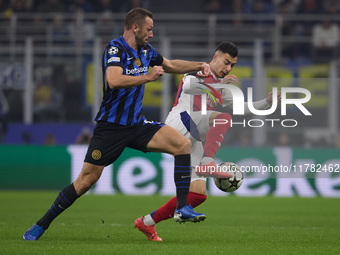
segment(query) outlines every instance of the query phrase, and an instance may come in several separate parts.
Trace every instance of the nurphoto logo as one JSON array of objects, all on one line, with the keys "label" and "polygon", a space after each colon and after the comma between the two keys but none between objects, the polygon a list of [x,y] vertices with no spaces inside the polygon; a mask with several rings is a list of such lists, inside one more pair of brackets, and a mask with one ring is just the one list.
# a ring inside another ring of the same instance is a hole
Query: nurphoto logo
[{"label": "nurphoto logo", "polygon": [[[220,97],[216,91],[215,88],[220,88],[227,89],[231,92],[233,100],[233,115],[245,115],[245,105],[247,105],[251,113],[261,116],[267,116],[275,112],[278,106],[278,88],[274,87],[272,89],[272,96],[273,98],[271,107],[269,109],[261,110],[255,108],[253,101],[253,88],[249,87],[247,89],[247,102],[245,102],[245,98],[241,89],[234,85],[226,84],[214,84],[214,89],[213,89],[207,84],[201,83],[209,88],[213,92],[208,94],[211,98],[214,93],[221,103]],[[294,105],[306,116],[311,116],[312,114],[307,110],[303,104],[308,102],[311,98],[311,94],[310,91],[304,88],[292,87],[281,88],[281,116],[287,116],[287,105]],[[245,119],[241,122],[236,122],[230,121],[231,128],[234,125],[243,125],[244,127],[248,124],[249,127],[262,127],[265,122],[269,124],[273,127],[275,126],[275,122],[280,122],[282,127],[294,127],[298,125],[297,119],[282,119],[284,120],[276,119],[251,119],[247,121]],[[207,94],[202,94],[201,107],[201,115],[207,115]],[[221,124],[227,124],[229,120],[223,119],[215,119],[213,125],[214,126]],[[290,93],[297,93],[302,95],[302,97],[296,98],[290,98],[286,95]],[[213,97],[216,106],[217,105],[216,101]]]}]

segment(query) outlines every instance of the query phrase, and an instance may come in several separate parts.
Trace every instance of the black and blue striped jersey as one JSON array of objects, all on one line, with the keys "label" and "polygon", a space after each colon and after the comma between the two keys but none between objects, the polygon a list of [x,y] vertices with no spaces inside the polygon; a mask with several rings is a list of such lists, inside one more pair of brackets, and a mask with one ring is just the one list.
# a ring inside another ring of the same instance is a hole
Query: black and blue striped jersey
[{"label": "black and blue striped jersey", "polygon": [[149,44],[141,48],[137,51],[130,47],[122,36],[118,39],[111,40],[107,45],[104,51],[102,61],[103,89],[103,100],[100,109],[95,118],[96,121],[104,121],[127,126],[139,123],[143,119],[142,108],[142,103],[144,92],[144,84],[132,87],[119,89],[112,89],[110,88],[106,79],[106,71],[109,66],[119,66],[123,68],[123,75],[139,76],[140,75],[147,75],[149,66],[161,65],[163,61],[163,57]]}]

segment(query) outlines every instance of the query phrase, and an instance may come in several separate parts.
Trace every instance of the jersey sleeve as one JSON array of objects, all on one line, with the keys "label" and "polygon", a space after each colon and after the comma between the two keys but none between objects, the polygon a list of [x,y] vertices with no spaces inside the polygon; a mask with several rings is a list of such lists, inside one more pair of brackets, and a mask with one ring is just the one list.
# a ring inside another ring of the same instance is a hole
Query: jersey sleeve
[{"label": "jersey sleeve", "polygon": [[125,59],[126,57],[126,55],[123,49],[122,49],[117,45],[108,44],[104,51],[103,58],[103,63],[106,68],[109,66],[119,66],[123,68],[124,57]]},{"label": "jersey sleeve", "polygon": [[222,107],[227,107],[232,108],[233,106],[233,99],[232,94],[229,89],[222,89],[221,102],[222,100]]},{"label": "jersey sleeve", "polygon": [[205,80],[196,76],[196,73],[189,73],[191,74],[186,74],[183,79],[183,91],[188,94],[195,95],[205,94],[206,92],[207,87],[201,83]]},{"label": "jersey sleeve", "polygon": [[151,57],[150,66],[152,67],[156,65],[159,66],[163,63],[163,56],[157,52],[153,47],[151,53]]},{"label": "jersey sleeve", "polygon": [[213,90],[212,89],[217,91],[221,89],[216,86],[221,84],[219,83],[214,83],[213,80],[208,80],[211,78],[205,78],[197,77],[196,74],[198,73],[190,73],[185,75],[183,83],[183,91],[188,94],[194,95],[198,95],[207,93],[207,91],[211,92]]}]

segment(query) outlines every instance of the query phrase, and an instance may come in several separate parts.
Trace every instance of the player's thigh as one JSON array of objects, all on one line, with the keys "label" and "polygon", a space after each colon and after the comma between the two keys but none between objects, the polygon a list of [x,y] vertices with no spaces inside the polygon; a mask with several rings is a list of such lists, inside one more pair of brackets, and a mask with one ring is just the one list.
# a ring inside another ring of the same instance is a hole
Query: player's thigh
[{"label": "player's thigh", "polygon": [[181,112],[179,111],[172,111],[168,116],[165,122],[165,124],[166,124],[172,127],[177,130],[183,135],[188,138],[191,142],[192,143],[197,142],[197,139],[191,135],[191,134],[184,124],[182,119],[181,118]]},{"label": "player's thigh", "polygon": [[213,126],[214,125],[214,121],[216,118],[221,112],[212,112],[209,117],[209,127]]},{"label": "player's thigh", "polygon": [[189,139],[183,136],[180,132],[173,128],[167,125],[165,125],[159,129],[154,135],[148,143],[147,145],[147,149],[148,151],[157,152],[163,152],[168,153],[174,155],[185,154],[189,154],[190,152],[190,143]]},{"label": "player's thigh", "polygon": [[165,121],[165,124],[170,126],[177,130],[182,134],[183,134],[185,137],[187,133],[189,133],[182,121],[181,116],[181,111],[171,111],[167,117]]},{"label": "player's thigh", "polygon": [[130,136],[135,133],[133,127],[119,127],[114,124],[106,122],[98,122],[96,126],[92,137],[90,141],[86,155],[84,161],[93,165],[100,166],[106,166],[112,164],[121,154],[123,152],[129,141]]}]

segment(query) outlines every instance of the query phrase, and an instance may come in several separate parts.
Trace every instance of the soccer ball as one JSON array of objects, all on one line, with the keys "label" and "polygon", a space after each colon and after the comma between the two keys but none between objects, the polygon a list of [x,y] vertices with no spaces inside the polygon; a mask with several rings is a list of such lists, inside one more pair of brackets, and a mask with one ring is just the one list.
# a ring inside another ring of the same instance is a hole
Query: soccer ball
[{"label": "soccer ball", "polygon": [[216,185],[219,190],[226,192],[232,192],[238,189],[242,184],[244,176],[242,170],[241,172],[239,166],[234,163],[230,162],[225,162],[220,165],[220,166],[222,170],[224,169],[234,174],[234,176],[230,178],[227,179],[223,178],[214,178],[215,185]]}]

